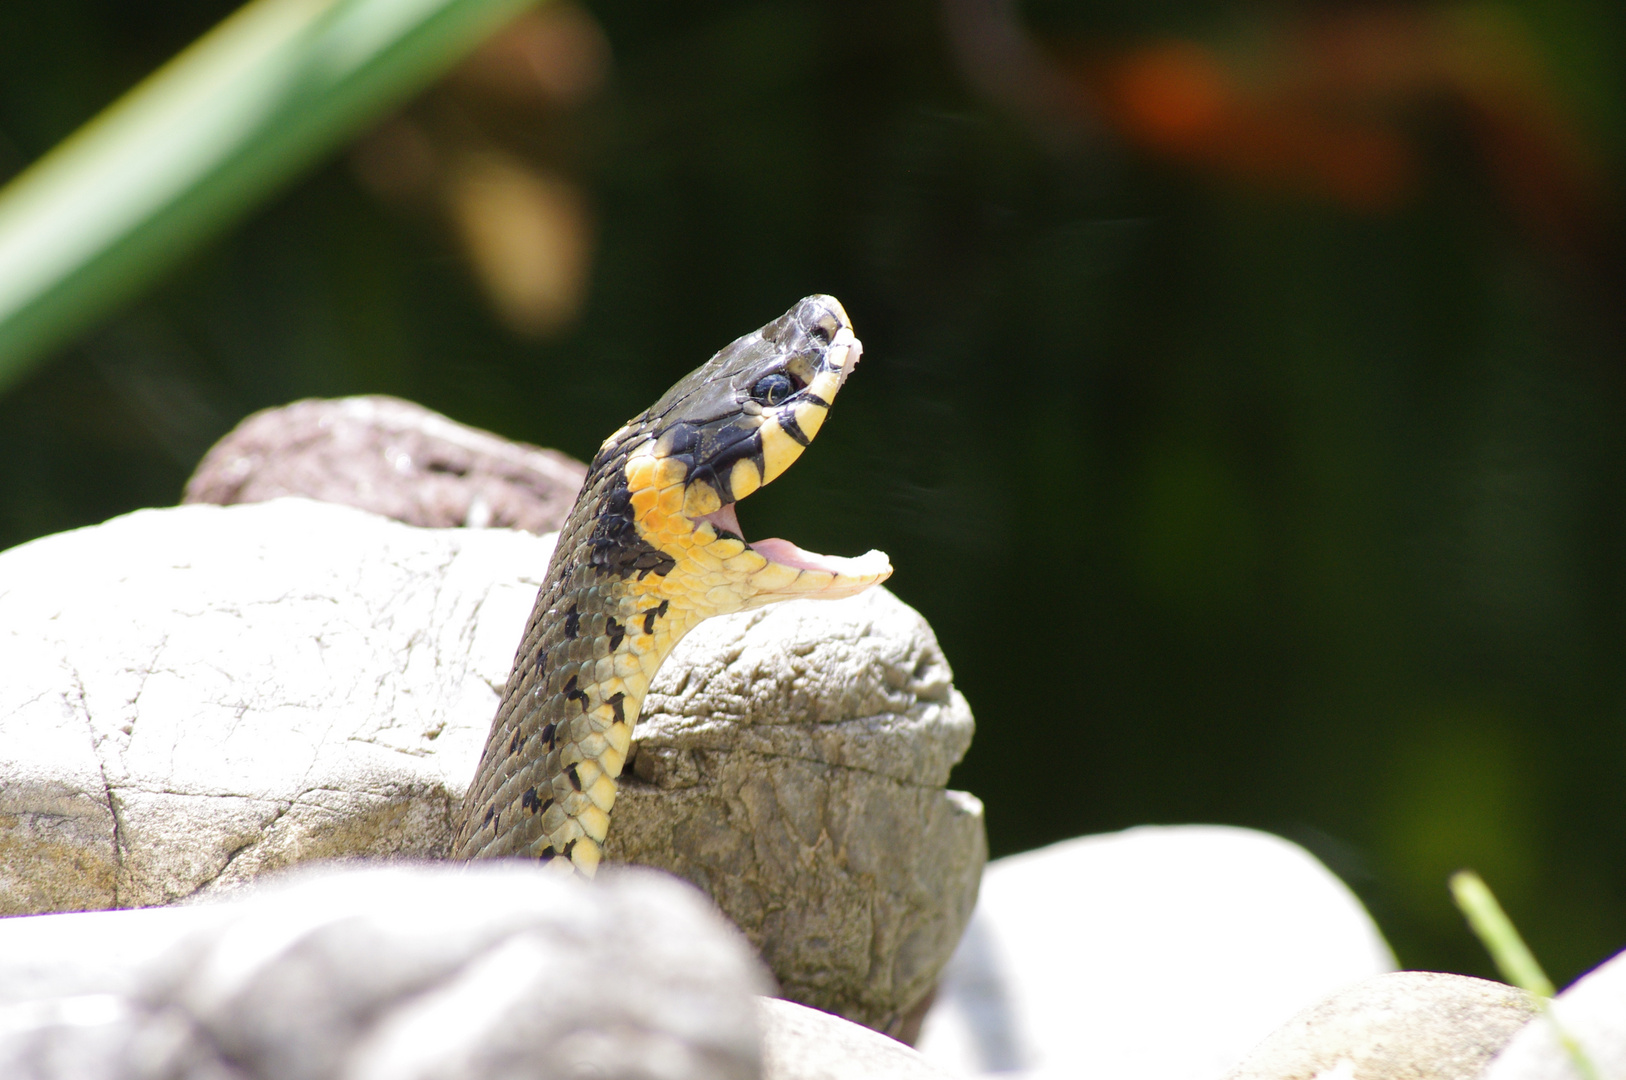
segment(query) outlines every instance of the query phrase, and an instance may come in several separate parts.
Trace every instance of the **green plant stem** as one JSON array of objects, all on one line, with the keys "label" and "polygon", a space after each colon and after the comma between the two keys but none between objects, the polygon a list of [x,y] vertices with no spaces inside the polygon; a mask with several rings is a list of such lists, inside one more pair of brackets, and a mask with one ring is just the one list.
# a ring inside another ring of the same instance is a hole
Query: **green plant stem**
[{"label": "green plant stem", "polygon": [[366,125],[427,84],[533,0],[252,0],[0,190],[0,390],[18,378],[40,357],[132,295]]},{"label": "green plant stem", "polygon": [[1463,869],[1452,876],[1449,884],[1456,903],[1467,919],[1472,930],[1484,945],[1505,979],[1534,997],[1539,1010],[1552,1026],[1561,1045],[1584,1080],[1601,1080],[1601,1075],[1576,1039],[1560,1023],[1551,1008],[1555,988],[1489,888],[1475,872]]}]

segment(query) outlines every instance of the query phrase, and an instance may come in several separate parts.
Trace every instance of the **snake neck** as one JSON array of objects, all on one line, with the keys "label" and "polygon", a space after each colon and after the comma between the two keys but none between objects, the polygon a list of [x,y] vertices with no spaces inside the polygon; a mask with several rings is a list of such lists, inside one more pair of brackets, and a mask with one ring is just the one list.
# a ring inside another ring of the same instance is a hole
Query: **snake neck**
[{"label": "snake neck", "polygon": [[633,731],[653,677],[681,638],[713,609],[695,603],[696,580],[673,559],[633,535],[608,536],[607,511],[626,499],[625,462],[613,459],[595,469],[560,537],[516,659],[475,780],[466,800],[464,821],[452,853],[455,858],[531,857],[592,875],[601,858],[620,777],[630,752]]}]

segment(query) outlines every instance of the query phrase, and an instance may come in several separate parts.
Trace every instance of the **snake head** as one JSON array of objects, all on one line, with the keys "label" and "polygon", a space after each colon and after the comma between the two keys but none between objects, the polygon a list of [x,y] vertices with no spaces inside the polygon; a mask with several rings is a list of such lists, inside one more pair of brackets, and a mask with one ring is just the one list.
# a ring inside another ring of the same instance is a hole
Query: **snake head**
[{"label": "snake head", "polygon": [[[783,473],[816,436],[834,399],[863,353],[843,306],[831,296],[815,295],[802,300],[778,319],[734,341],[669,390],[656,404],[618,433],[638,433],[625,464],[628,493],[640,537],[669,556],[705,589],[706,606],[717,613],[798,597],[833,598],[852,595],[889,577],[892,569],[886,555],[875,550],[853,559],[819,555],[777,538],[746,542],[734,505]],[[610,453],[617,435],[604,448]]]}]

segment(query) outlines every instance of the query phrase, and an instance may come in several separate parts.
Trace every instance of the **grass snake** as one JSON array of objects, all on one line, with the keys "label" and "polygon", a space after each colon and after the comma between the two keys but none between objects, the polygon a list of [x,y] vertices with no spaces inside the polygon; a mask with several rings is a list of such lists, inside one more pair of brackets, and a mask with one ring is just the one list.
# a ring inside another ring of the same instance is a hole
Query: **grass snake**
[{"label": "grass snake", "polygon": [[863,352],[840,303],[820,294],[801,300],[780,318],[728,345],[603,442],[562,530],[513,663],[474,781],[467,792],[453,858],[531,857],[591,876],[598,865],[636,721],[651,680],[676,643],[703,619],[790,599],[847,597],[889,577],[892,566],[881,551],[849,559],[809,553],[782,539],[744,540],[734,504],[783,473],[817,434],[834,399]]}]

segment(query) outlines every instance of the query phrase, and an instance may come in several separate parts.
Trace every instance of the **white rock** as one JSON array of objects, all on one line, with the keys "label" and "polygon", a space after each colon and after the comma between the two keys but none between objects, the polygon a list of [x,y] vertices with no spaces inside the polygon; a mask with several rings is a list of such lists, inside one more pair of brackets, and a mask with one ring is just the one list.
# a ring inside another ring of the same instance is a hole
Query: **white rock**
[{"label": "white rock", "polygon": [[762,1037],[762,1080],[953,1080],[953,1075],[932,1064],[918,1052],[890,1038],[836,1016],[785,1000],[758,998],[758,1020]]},{"label": "white rock", "polygon": [[1394,968],[1392,955],[1360,903],[1339,880],[1300,847],[1267,834],[1227,826],[1140,827],[1115,834],[1076,839],[989,863],[971,926],[949,966],[917,1046],[928,1058],[964,1076],[996,1072],[1048,1077],[1134,1077],[1138,1080],[1213,1080],[1301,1010],[1348,984]]},{"label": "white rock", "polygon": [[[1620,953],[1579,979],[1553,999],[1552,1016],[1579,1045],[1600,1079],[1609,1080],[1626,1076],[1626,953]],[[1550,1019],[1538,1017],[1525,1026],[1482,1074],[1483,1080],[1586,1080],[1562,1046]]]},{"label": "white rock", "polygon": [[474,767],[552,544],[520,532],[414,529],[350,508],[289,499],[238,507],[194,506],[137,512],[97,526],[34,541],[0,556],[0,914],[162,904],[293,862],[349,854],[426,857],[443,852],[451,815]]},{"label": "white rock", "polygon": [[[237,903],[179,909],[195,930],[147,962],[108,980],[131,990],[27,1001],[0,1008],[0,1074],[16,1080],[144,1080],[162,1077],[232,1077],[244,1080],[452,1080],[599,1075],[652,1080],[745,1080],[758,1074],[760,1051],[754,999],[770,982],[744,940],[694,889],[653,871],[610,870],[592,884],[511,862],[474,868],[420,867],[299,875]],[[37,920],[72,926],[82,915],[13,920],[0,935],[26,935]],[[139,933],[138,912],[113,914]],[[0,958],[0,988],[12,977],[11,965]]]}]

